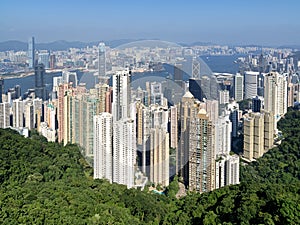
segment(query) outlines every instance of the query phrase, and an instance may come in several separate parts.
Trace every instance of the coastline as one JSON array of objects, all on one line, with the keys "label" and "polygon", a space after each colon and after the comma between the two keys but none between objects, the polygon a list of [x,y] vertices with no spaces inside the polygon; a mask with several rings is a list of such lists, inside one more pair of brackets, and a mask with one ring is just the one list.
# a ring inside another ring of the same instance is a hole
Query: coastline
[{"label": "coastline", "polygon": [[[5,75],[5,74],[0,75],[0,78],[7,79],[11,79],[22,78],[34,75],[34,71],[29,71],[31,72],[23,72],[12,74]],[[58,72],[62,72],[62,69],[56,69],[54,70],[46,70],[46,74],[56,73]]]}]

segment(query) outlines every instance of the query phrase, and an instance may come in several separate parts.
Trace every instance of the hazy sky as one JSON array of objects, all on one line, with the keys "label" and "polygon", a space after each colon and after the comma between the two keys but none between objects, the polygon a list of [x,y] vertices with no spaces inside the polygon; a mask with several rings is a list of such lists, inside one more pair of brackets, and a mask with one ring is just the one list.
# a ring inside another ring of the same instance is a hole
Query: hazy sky
[{"label": "hazy sky", "polygon": [[209,0],[205,1],[199,0],[121,0],[38,0],[0,0],[0,41],[13,40],[27,41],[30,36],[35,36],[37,42],[48,42],[57,40],[82,41],[91,41],[110,40],[128,38],[138,39],[143,38],[157,38],[163,40],[179,42],[192,42],[199,41],[226,44],[260,44],[265,45],[300,44],[300,0],[284,0],[280,1],[274,0]]}]

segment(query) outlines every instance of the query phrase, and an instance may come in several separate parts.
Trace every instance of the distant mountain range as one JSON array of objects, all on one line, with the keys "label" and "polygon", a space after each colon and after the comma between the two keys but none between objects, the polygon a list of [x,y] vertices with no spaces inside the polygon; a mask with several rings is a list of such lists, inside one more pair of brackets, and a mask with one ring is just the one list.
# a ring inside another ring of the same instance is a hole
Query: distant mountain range
[{"label": "distant mountain range", "polygon": [[296,49],[300,50],[300,45],[281,45],[283,46],[279,46],[278,49],[282,49],[286,48],[291,49]]},{"label": "distant mountain range", "polygon": [[[39,50],[51,50],[55,51],[62,50],[67,50],[70,48],[83,48],[87,46],[91,46],[98,45],[100,41],[90,42],[70,41],[60,40],[56,41],[47,43],[36,43],[35,47]],[[18,51],[27,50],[29,45],[25,42],[24,42],[12,40],[10,41],[0,42],[0,51],[7,51],[11,50]],[[118,39],[120,40],[105,41],[104,40],[105,44],[113,48],[123,44],[124,44],[137,40],[131,39]]]},{"label": "distant mountain range", "polygon": [[[70,48],[83,48],[87,46],[91,46],[98,45],[100,41],[89,42],[71,41],[60,40],[56,41],[47,43],[36,43],[36,49],[41,50],[51,50],[55,51],[62,50],[67,50]],[[18,41],[14,40],[9,40],[11,41],[0,42],[0,51],[7,51],[12,50],[16,51],[27,50],[29,45],[25,42]],[[125,44],[136,41],[147,40],[145,39],[117,39],[119,40],[105,41],[104,41],[106,45],[111,47],[112,48]],[[200,46],[216,45],[215,43],[209,42],[201,42],[197,41],[199,42],[187,43],[177,43],[180,45],[185,47]],[[276,48],[279,48],[277,49],[289,48],[296,49],[300,49],[300,45],[283,45]],[[263,47],[260,45],[244,45],[244,47],[248,46],[249,47]]]}]

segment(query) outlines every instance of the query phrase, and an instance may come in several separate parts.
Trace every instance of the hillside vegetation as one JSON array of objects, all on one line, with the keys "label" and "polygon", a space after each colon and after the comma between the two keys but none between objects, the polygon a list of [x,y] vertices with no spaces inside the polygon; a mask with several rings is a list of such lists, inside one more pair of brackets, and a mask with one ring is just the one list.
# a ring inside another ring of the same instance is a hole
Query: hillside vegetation
[{"label": "hillside vegetation", "polygon": [[159,224],[300,224],[300,111],[289,111],[285,117],[278,123],[279,129],[283,131],[284,139],[281,145],[271,150],[256,162],[241,167],[241,181],[239,185],[229,186],[206,194],[189,193],[181,199],[176,199],[175,195],[178,189],[176,181],[172,182],[165,195],[159,195],[133,189],[127,190],[125,186],[114,184],[110,184],[104,180],[92,180],[92,170],[81,156],[77,146],[71,145],[64,147],[56,143],[48,143],[40,136],[34,135],[29,140],[10,130],[0,130],[0,224]]}]

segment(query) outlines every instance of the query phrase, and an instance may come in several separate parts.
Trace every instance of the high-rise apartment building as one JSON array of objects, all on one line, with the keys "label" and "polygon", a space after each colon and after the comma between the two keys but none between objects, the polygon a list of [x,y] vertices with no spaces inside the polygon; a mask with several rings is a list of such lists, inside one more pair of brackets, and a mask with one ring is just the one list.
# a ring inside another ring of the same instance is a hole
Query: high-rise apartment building
[{"label": "high-rise apartment building", "polygon": [[141,102],[136,102],[136,120],[138,152],[138,159],[141,170],[155,185],[160,184],[164,186],[168,186],[169,182],[169,147],[170,145],[168,129],[169,119],[169,112],[167,107],[161,106],[157,104],[148,107],[144,106]]},{"label": "high-rise apartment building", "polygon": [[94,115],[94,150],[94,179],[99,178],[99,179],[104,178],[112,182],[113,178],[113,129],[112,116],[110,113],[104,112],[99,115]]},{"label": "high-rise apartment building", "polygon": [[17,128],[21,128],[24,127],[24,118],[23,114],[24,110],[24,105],[23,101],[19,99],[14,99],[16,100],[13,100],[12,112],[13,120],[13,127]]},{"label": "high-rise apartment building", "polygon": [[93,156],[93,136],[93,130],[94,124],[93,117],[97,114],[97,110],[99,102],[97,97],[84,92],[82,94],[79,89],[84,88],[78,86],[77,88],[73,88],[72,91],[67,91],[64,97],[64,144],[67,144],[69,142],[78,144],[82,149],[85,156],[89,157]]},{"label": "high-rise apartment building", "polygon": [[189,154],[188,169],[189,173],[188,180],[188,189],[191,191],[196,191],[201,193],[211,191],[215,189],[215,133],[214,126],[206,114],[207,114],[204,109],[200,109],[196,116],[191,118],[190,124],[189,145]]},{"label": "high-rise apartment building", "polygon": [[170,107],[170,147],[173,148],[177,149],[178,145],[178,106],[176,105]]},{"label": "high-rise apartment building", "polygon": [[155,184],[160,184],[164,186],[168,186],[169,184],[169,133],[165,131],[162,127],[155,127],[157,128],[152,128],[150,132],[150,173],[149,180]]},{"label": "high-rise apartment building", "polygon": [[188,90],[182,98],[180,112],[180,129],[179,144],[178,148],[176,152],[176,172],[179,176],[183,178],[186,186],[188,185],[188,173],[189,175],[188,166],[189,154],[190,126],[190,121],[192,116],[194,116],[199,109],[198,105],[195,103],[195,99],[193,95]]},{"label": "high-rise apartment building", "polygon": [[231,185],[238,184],[239,182],[239,156],[237,155],[221,155],[216,157],[216,176],[215,181],[216,189],[220,188],[227,185]]},{"label": "high-rise apartment building", "polygon": [[275,121],[274,114],[273,112],[264,112],[264,152],[266,152],[274,146],[274,125]]},{"label": "high-rise apartment building", "polygon": [[225,185],[230,185],[239,184],[239,166],[240,168],[239,161],[239,156],[237,155],[229,155],[226,162],[226,181]]},{"label": "high-rise apartment building", "polygon": [[109,85],[105,84],[101,84],[101,82],[98,86],[97,84],[96,87],[98,91],[99,100],[98,111],[97,109],[98,113],[107,112],[109,112],[110,111],[106,109],[108,108],[106,107],[109,102],[106,102],[111,100],[109,99],[107,99],[107,94],[109,91],[110,90]]},{"label": "high-rise apartment building", "polygon": [[28,42],[28,51],[29,67],[31,69],[33,69],[35,65],[35,44],[34,37],[31,37]]},{"label": "high-rise apartment building", "polygon": [[250,113],[252,114],[248,114],[248,116],[244,118],[244,158],[250,160],[251,162],[254,158],[256,159],[260,157],[264,154],[264,125],[264,114],[258,113]]},{"label": "high-rise apartment building", "polygon": [[32,100],[28,100],[24,102],[24,115],[25,123],[24,127],[28,128],[30,130],[34,128],[35,127],[34,120],[34,108]]},{"label": "high-rise apartment building", "polygon": [[150,126],[149,139],[150,147],[151,148],[147,149],[149,158],[148,159],[146,155],[146,161],[149,161],[149,174],[146,174],[149,176],[149,180],[155,184],[160,184],[164,186],[169,186],[169,137],[168,128],[169,114],[167,108],[157,105],[151,105],[150,110],[150,117],[148,118],[150,121]]},{"label": "high-rise apartment building", "polygon": [[264,110],[269,112],[273,112],[277,122],[287,111],[287,79],[285,75],[282,75],[277,72],[271,72],[266,75],[265,74],[264,93]]},{"label": "high-rise apartment building", "polygon": [[254,119],[250,117],[244,119],[244,148],[243,146],[244,152],[244,158],[245,158],[249,160],[253,160],[254,156],[253,152],[254,144],[254,137],[253,139],[254,135]]},{"label": "high-rise apartment building", "polygon": [[232,124],[230,120],[229,121],[229,116],[220,116],[218,119],[217,123],[215,123],[215,128],[216,136],[215,134],[216,140],[215,151],[216,155],[229,155],[231,148],[231,140]]},{"label": "high-rise apartment building", "polygon": [[125,118],[121,118],[121,119],[113,123],[113,182],[120,184],[123,184],[130,188],[134,187],[134,179],[136,155],[136,143],[135,124],[132,119]]},{"label": "high-rise apartment building", "polygon": [[129,118],[130,112],[129,114],[130,106],[130,100],[131,102],[130,93],[130,87],[131,75],[129,71],[130,70],[122,70],[124,71],[119,71],[114,74],[112,78],[113,78],[113,98],[112,107],[113,121],[117,121],[123,118]]},{"label": "high-rise apartment building", "polygon": [[56,109],[57,109],[53,103],[50,103],[46,105],[45,110],[45,121],[47,126],[51,129],[55,131],[56,131],[57,127],[56,122]]},{"label": "high-rise apartment building", "polygon": [[243,100],[244,92],[244,77],[239,73],[237,73],[234,77],[234,99],[237,101],[241,101]]},{"label": "high-rise apartment building", "polygon": [[229,91],[227,90],[220,90],[219,93],[219,103],[221,104],[225,104],[229,103]]},{"label": "high-rise apartment building", "polygon": [[236,102],[231,102],[231,103],[227,105],[227,110],[229,113],[229,118],[232,124],[232,137],[238,137],[239,118],[239,104]]},{"label": "high-rise apartment building", "polygon": [[253,156],[254,158],[258,158],[262,156],[264,153],[264,115],[259,113],[258,113],[254,115],[254,128],[253,126],[254,131],[253,136],[254,140],[253,151]]},{"label": "high-rise apartment building", "polygon": [[2,102],[4,103],[0,103],[0,128],[8,128],[10,125],[10,104],[7,102]]},{"label": "high-rise apartment building", "polygon": [[219,115],[219,102],[216,100],[206,100],[204,105],[203,106],[205,109],[209,118],[209,120],[210,120],[214,123],[216,123],[218,119]]},{"label": "high-rise apartment building", "polygon": [[138,129],[138,134],[137,136],[139,140],[138,141],[139,145],[138,145],[140,149],[139,150],[140,163],[141,169],[143,173],[149,176],[150,172],[150,140],[149,138],[152,125],[151,118],[151,112],[149,107],[140,106],[138,111],[137,109],[137,118],[136,118]]},{"label": "high-rise apartment building", "polygon": [[65,95],[67,95],[72,88],[70,84],[60,84],[58,88],[58,102],[57,111],[58,129],[58,142],[60,143],[63,141],[64,137],[64,130],[68,128],[66,128],[64,126],[64,121],[67,120],[67,116],[65,119],[64,99]]},{"label": "high-rise apartment building", "polygon": [[162,105],[163,96],[161,83],[155,82],[151,82],[150,85],[150,104],[155,104]]}]

